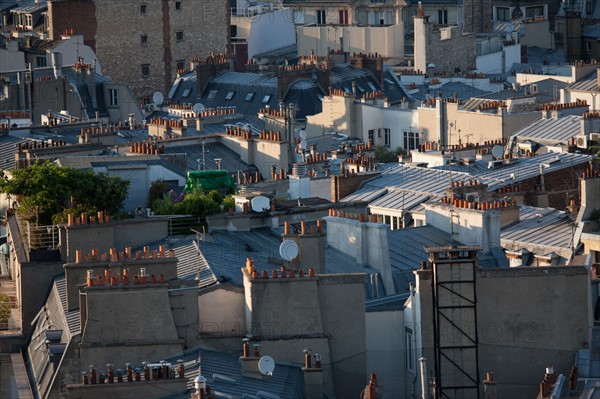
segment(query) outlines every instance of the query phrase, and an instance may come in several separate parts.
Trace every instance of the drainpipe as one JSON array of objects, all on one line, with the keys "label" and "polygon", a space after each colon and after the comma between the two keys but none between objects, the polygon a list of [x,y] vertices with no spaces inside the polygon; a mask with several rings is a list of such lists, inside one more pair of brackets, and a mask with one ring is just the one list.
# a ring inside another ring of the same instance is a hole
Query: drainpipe
[{"label": "drainpipe", "polygon": [[427,360],[424,356],[419,359],[420,364],[421,378],[421,389],[422,393],[421,395],[422,399],[429,399],[428,385],[427,372]]}]

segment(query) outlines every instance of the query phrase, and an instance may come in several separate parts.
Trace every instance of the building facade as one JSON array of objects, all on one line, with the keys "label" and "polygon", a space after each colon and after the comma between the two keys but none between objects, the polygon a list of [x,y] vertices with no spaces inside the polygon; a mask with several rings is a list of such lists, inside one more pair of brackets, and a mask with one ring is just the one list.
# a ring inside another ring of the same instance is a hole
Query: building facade
[{"label": "building facade", "polygon": [[96,53],[104,68],[104,72],[114,80],[128,84],[133,88],[134,95],[145,104],[150,103],[154,92],[158,90],[164,93],[169,90],[178,70],[188,68],[188,60],[194,56],[205,56],[213,52],[220,53],[228,49],[230,36],[229,27],[230,12],[229,1],[207,0],[199,3],[190,0],[168,1],[149,0],[140,2],[134,1],[82,0],[56,0],[49,2],[48,7],[50,40],[56,40],[65,31],[71,29],[84,36],[86,42]]}]

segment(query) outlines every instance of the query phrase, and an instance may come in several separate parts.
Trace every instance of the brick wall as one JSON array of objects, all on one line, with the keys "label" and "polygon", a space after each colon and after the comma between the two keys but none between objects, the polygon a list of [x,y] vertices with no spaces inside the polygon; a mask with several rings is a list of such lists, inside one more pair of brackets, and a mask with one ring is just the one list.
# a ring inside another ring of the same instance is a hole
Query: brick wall
[{"label": "brick wall", "polygon": [[[552,172],[546,172],[544,175],[545,191],[548,195],[549,206],[561,210],[565,210],[568,203],[568,197],[573,196],[577,203],[580,203],[579,181],[579,177],[582,176],[589,167],[588,162],[570,167]],[[534,197],[540,187],[541,181],[539,176],[522,181],[521,185],[522,189],[525,193],[525,204],[530,205],[535,205]]]},{"label": "brick wall", "polygon": [[376,177],[381,173],[371,173],[367,174],[358,174],[340,175],[332,176],[331,181],[331,196],[332,202],[339,202],[340,200],[356,191],[363,182],[371,179]]},{"label": "brick wall", "polygon": [[[211,53],[224,53],[229,43],[229,1],[213,0],[194,1],[190,0],[180,0],[181,8],[177,11],[175,1],[163,0],[146,0],[146,14],[141,13],[141,2],[136,0],[53,0],[49,6],[50,25],[52,34],[56,35],[69,28],[75,29],[77,33],[83,33],[85,42],[94,48],[103,68],[103,72],[117,82],[130,85],[135,96],[139,99],[152,96],[155,91],[159,90],[166,94],[174,81],[177,69],[177,61],[185,61],[185,67],[189,66],[189,59],[193,56],[205,57]],[[142,65],[149,65],[149,76],[142,76]],[[147,38],[146,44],[142,46],[142,38],[145,34]],[[182,32],[182,38],[177,39],[177,32]]]}]

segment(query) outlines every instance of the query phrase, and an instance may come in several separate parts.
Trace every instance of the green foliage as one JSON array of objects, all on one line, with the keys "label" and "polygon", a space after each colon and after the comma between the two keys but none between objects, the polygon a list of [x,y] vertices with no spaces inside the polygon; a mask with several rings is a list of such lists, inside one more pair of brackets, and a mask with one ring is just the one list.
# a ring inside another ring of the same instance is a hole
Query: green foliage
[{"label": "green foliage", "polygon": [[117,213],[122,207],[129,187],[129,181],[102,173],[96,173],[92,171],[83,171],[66,167],[60,167],[48,161],[42,163],[37,163],[26,168],[14,170],[10,179],[5,175],[0,176],[0,191],[11,196],[20,198],[20,205],[18,211],[21,217],[32,220],[35,215],[35,220],[42,224],[49,224],[53,219],[53,215],[57,215],[56,220],[68,217],[64,210],[68,208],[75,208],[78,213],[84,210],[91,213],[101,209],[111,214]]},{"label": "green foliage", "polygon": [[149,191],[148,199],[149,198],[148,206],[152,208],[152,205],[156,199],[163,199],[168,187],[162,179],[158,179],[151,183]]},{"label": "green foliage", "polygon": [[216,190],[211,190],[208,194],[208,196],[211,200],[217,204],[221,204],[223,201],[223,196]]},{"label": "green foliage", "polygon": [[229,195],[225,197],[222,202],[223,208],[223,209],[226,213],[231,208],[235,209],[235,201],[232,195]]},{"label": "green foliage", "polygon": [[193,192],[184,196],[182,200],[176,202],[178,198],[173,195],[167,195],[162,199],[157,199],[152,202],[152,208],[156,215],[172,215],[176,214],[183,215],[190,215],[203,217],[210,214],[216,213],[220,211],[220,204],[214,200],[215,196],[216,195],[206,194],[200,190],[194,190]]},{"label": "green foliage", "polygon": [[5,322],[10,318],[11,312],[11,305],[9,296],[6,293],[0,292],[0,322]]},{"label": "green foliage", "polygon": [[[390,150],[383,146],[376,146],[375,151],[375,157],[377,161],[382,163],[397,162],[398,160],[398,156],[397,154],[398,150],[395,152],[390,151]],[[402,151],[401,148],[400,151]]]}]

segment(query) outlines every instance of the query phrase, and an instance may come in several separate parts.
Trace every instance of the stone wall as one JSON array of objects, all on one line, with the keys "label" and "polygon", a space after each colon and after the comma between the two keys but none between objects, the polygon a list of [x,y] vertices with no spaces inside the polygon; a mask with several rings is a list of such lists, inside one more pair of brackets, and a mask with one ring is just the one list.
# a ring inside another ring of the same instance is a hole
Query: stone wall
[{"label": "stone wall", "polygon": [[[189,57],[194,56],[205,57],[211,53],[223,53],[227,48],[229,41],[229,1],[207,0],[200,2],[189,0],[182,0],[178,2],[163,0],[149,0],[145,2],[145,13],[141,12],[141,2],[130,0],[119,1],[109,0],[86,1],[82,0],[56,0],[49,3],[49,11],[51,38],[56,39],[68,28],[84,35],[84,43],[93,48],[103,67],[103,72],[115,82],[126,83],[132,87],[134,95],[139,99],[150,99],[153,93],[158,90],[166,94],[174,81],[177,70],[177,61],[185,61],[185,66],[189,68]],[[148,76],[142,76],[142,65],[147,65],[149,69]],[[147,36],[146,44],[142,44],[142,36]],[[177,32],[182,32],[182,38],[177,38]],[[176,3],[180,3],[180,9],[176,10]]]}]

